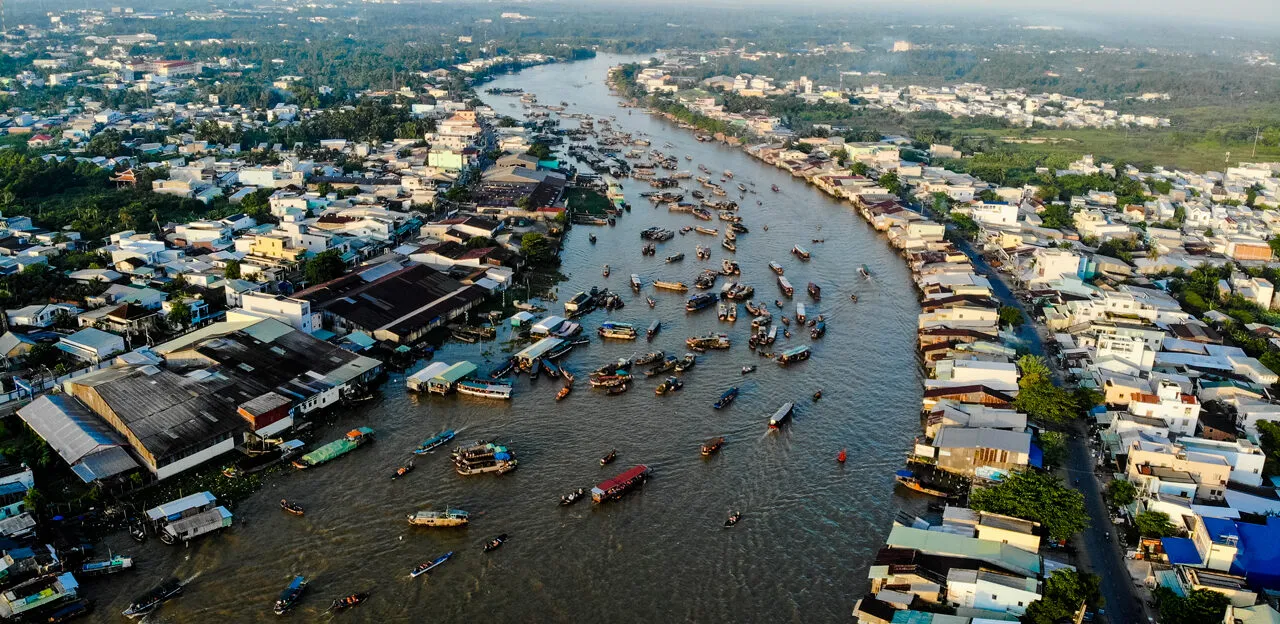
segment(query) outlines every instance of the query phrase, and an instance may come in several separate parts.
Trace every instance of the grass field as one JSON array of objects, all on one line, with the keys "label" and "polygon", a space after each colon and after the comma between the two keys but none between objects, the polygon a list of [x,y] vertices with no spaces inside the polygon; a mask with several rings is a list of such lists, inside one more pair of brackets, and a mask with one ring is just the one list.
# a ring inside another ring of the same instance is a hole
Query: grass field
[{"label": "grass field", "polygon": [[603,216],[612,205],[608,198],[593,190],[582,188],[568,188],[566,192],[566,205],[573,211],[599,216]]},{"label": "grass field", "polygon": [[[1198,171],[1223,170],[1224,165],[1234,166],[1241,161],[1280,161],[1280,147],[1259,145],[1254,155],[1252,142],[1241,142],[1225,145],[1216,141],[1206,141],[1175,143],[1172,130],[1071,129],[1067,130],[966,130],[963,134],[971,136],[990,136],[1005,140],[1005,144],[1013,148],[1064,154],[1092,154],[1096,157],[1108,160],[1120,160],[1135,164],[1147,164]],[[1023,142],[1045,140],[1044,142]]]}]

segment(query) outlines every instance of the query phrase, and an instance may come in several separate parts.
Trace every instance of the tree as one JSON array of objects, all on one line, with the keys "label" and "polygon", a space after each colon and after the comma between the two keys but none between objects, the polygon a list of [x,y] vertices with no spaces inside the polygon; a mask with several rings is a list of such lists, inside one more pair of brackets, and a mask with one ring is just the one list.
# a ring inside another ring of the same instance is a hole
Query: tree
[{"label": "tree", "polygon": [[996,485],[976,490],[970,494],[970,506],[976,510],[1012,516],[1040,523],[1054,540],[1064,540],[1089,526],[1082,493],[1069,488],[1058,478],[1048,473],[1028,471],[1014,474]]},{"label": "tree", "polygon": [[1209,622],[1221,622],[1230,603],[1229,596],[1213,590],[1195,589],[1189,592],[1185,598],[1178,595],[1168,588],[1161,586],[1156,588],[1153,594],[1159,613],[1159,619],[1162,624],[1201,624]]},{"label": "tree", "polygon": [[902,193],[903,186],[897,173],[891,171],[881,175],[878,181],[878,185],[896,195]]},{"label": "tree", "polygon": [[1151,538],[1174,537],[1181,533],[1172,523],[1167,513],[1156,511],[1146,511],[1138,514],[1134,519],[1135,524],[1141,536]]},{"label": "tree", "polygon": [[1056,571],[1045,581],[1041,598],[1031,603],[1021,620],[1025,624],[1056,624],[1072,617],[1082,604],[1097,605],[1101,604],[1100,587],[1100,579],[1096,575],[1081,573],[1071,569],[1061,569]]},{"label": "tree", "polygon": [[1105,491],[1106,497],[1113,505],[1120,506],[1125,506],[1133,502],[1136,497],[1136,488],[1131,482],[1123,479],[1115,479],[1108,483]]},{"label": "tree", "polygon": [[977,194],[977,198],[984,202],[998,202],[1000,198],[993,189],[984,189]]},{"label": "tree", "polygon": [[339,251],[335,249],[331,249],[318,254],[306,262],[304,270],[304,275],[308,283],[312,285],[323,283],[341,276],[347,269]]},{"label": "tree", "polygon": [[1053,431],[1042,431],[1039,436],[1039,441],[1043,456],[1043,461],[1044,465],[1047,469],[1057,467],[1064,464],[1067,456],[1066,437],[1064,433]]},{"label": "tree", "polygon": [[224,269],[224,277],[227,279],[240,279],[242,274],[241,271],[241,263],[237,260],[229,260]]},{"label": "tree", "polygon": [[870,170],[868,166],[863,162],[859,161],[855,161],[851,166],[851,174],[857,176],[867,176]]},{"label": "tree", "polygon": [[548,160],[553,156],[551,148],[547,145],[543,143],[534,143],[526,152],[527,154],[535,156],[539,160]]},{"label": "tree", "polygon": [[542,234],[534,232],[524,234],[521,240],[521,252],[530,263],[536,266],[544,266],[552,263],[554,259],[554,254],[549,241]]},{"label": "tree", "polygon": [[1257,426],[1259,433],[1260,446],[1265,455],[1264,473],[1268,476],[1280,475],[1280,421],[1258,421]]},{"label": "tree", "polygon": [[170,309],[167,315],[167,320],[174,328],[184,328],[190,324],[192,318],[190,306],[185,301],[178,299],[171,304]]},{"label": "tree", "polygon": [[1021,380],[1031,383],[1050,379],[1051,372],[1044,359],[1038,356],[1028,354],[1021,357],[1017,362],[1017,366],[1022,376]]},{"label": "tree", "polygon": [[1020,308],[1012,306],[1001,306],[999,309],[999,320],[1001,324],[1014,327],[1020,326],[1025,323],[1025,316]]},{"label": "tree", "polygon": [[492,242],[488,237],[480,236],[475,236],[468,239],[465,244],[468,249],[476,249],[491,246]]}]

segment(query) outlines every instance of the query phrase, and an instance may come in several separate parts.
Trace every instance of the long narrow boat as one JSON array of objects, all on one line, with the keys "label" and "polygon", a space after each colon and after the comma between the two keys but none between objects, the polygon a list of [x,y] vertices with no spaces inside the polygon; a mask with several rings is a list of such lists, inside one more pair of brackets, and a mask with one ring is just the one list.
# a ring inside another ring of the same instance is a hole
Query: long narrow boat
[{"label": "long narrow boat", "polygon": [[659,320],[653,320],[646,331],[648,341],[652,341],[656,337],[660,330],[661,324]]},{"label": "long narrow boat", "polygon": [[300,469],[304,469],[322,464],[337,458],[373,440],[374,430],[368,427],[359,427],[348,432],[344,437],[329,443],[309,453],[294,461],[293,465]]},{"label": "long narrow boat", "polygon": [[[488,382],[477,380],[462,380],[456,386],[456,390],[461,394],[486,398],[505,400],[511,399],[512,386],[507,384]],[[548,362],[547,367],[552,366]]]},{"label": "long narrow boat", "polygon": [[700,293],[688,298],[686,302],[686,311],[692,312],[704,309],[714,304],[718,301],[718,295],[715,293]]},{"label": "long narrow boat", "polygon": [[656,289],[670,290],[680,292],[685,292],[688,290],[688,286],[682,282],[671,282],[656,280],[653,284]]},{"label": "long narrow boat", "polygon": [[725,438],[723,436],[709,439],[703,443],[700,449],[701,455],[705,457],[713,454],[719,451],[725,443]]},{"label": "long narrow boat", "polygon": [[794,295],[794,288],[784,276],[779,275],[777,279],[778,284],[785,296],[789,298]]},{"label": "long narrow boat", "polygon": [[726,407],[732,403],[735,400],[739,393],[739,387],[731,387],[722,394],[713,405],[713,408],[718,410]]},{"label": "long narrow boat", "polygon": [[420,455],[428,453],[452,440],[456,434],[454,430],[445,430],[423,441],[413,452]]},{"label": "long narrow boat", "polygon": [[943,498],[953,498],[955,494],[932,488],[925,486],[912,471],[904,469],[895,472],[895,479],[898,483],[911,490],[932,496]]},{"label": "long narrow boat", "polygon": [[598,334],[603,338],[610,339],[635,340],[638,333],[634,327],[628,323],[610,321],[603,323],[598,329]]},{"label": "long narrow boat", "polygon": [[80,574],[87,576],[105,575],[123,571],[133,567],[133,562],[132,558],[122,555],[117,554],[105,560],[85,562],[80,569]]},{"label": "long narrow boat", "polygon": [[785,366],[792,363],[803,361],[809,359],[811,352],[808,346],[801,345],[801,346],[794,347],[785,351],[776,358],[779,365]]},{"label": "long narrow boat", "polygon": [[809,251],[799,245],[795,245],[793,248],[792,253],[802,260],[806,261],[810,259],[811,255]]},{"label": "long narrow boat", "polygon": [[780,276],[784,274],[784,269],[779,263],[775,261],[771,261],[768,265],[770,269]]},{"label": "long narrow boat", "polygon": [[661,360],[665,357],[665,353],[662,351],[651,352],[635,359],[634,364],[636,366],[643,366],[655,363]]},{"label": "long narrow boat", "polygon": [[630,277],[630,282],[632,289],[636,292],[640,292],[642,285],[641,279],[638,275],[633,273]]},{"label": "long narrow boat", "polygon": [[867,265],[863,264],[859,266],[858,270],[861,276],[864,278],[870,279],[871,273]]},{"label": "long narrow boat", "polygon": [[770,428],[778,428],[791,417],[794,409],[794,404],[791,402],[785,402],[770,418],[768,424]]},{"label": "long narrow boat", "polygon": [[414,578],[430,572],[437,567],[445,563],[452,557],[454,553],[450,551],[429,562],[425,562],[413,568],[409,574],[410,578]]},{"label": "long narrow boat", "polygon": [[626,492],[644,482],[649,474],[649,468],[644,465],[638,465],[610,479],[605,480],[591,489],[593,502],[600,503],[621,498]]},{"label": "long narrow boat", "polygon": [[160,605],[178,595],[183,591],[183,584],[176,579],[170,579],[148,591],[144,594],[135,598],[126,609],[122,612],[126,617],[133,618],[144,616],[156,610]]},{"label": "long narrow boat", "polygon": [[304,576],[298,574],[281,593],[274,604],[273,610],[276,615],[283,615],[296,604],[307,586],[307,582]]},{"label": "long narrow boat", "polygon": [[469,521],[469,515],[467,511],[456,509],[447,509],[442,511],[422,510],[407,516],[408,522],[412,526],[435,527],[458,527],[467,525]]}]

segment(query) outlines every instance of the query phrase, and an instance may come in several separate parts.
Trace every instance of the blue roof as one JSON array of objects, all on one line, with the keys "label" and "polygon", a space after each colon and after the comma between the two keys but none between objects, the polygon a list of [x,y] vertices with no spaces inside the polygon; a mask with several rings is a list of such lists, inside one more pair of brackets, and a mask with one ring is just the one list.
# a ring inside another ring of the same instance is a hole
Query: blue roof
[{"label": "blue roof", "polygon": [[1273,590],[1280,589],[1280,518],[1272,516],[1267,518],[1267,525],[1239,522],[1236,526],[1241,539],[1241,546],[1232,571],[1238,567],[1252,585]]},{"label": "blue roof", "polygon": [[1198,565],[1202,564],[1202,559],[1193,541],[1188,538],[1162,538],[1161,543],[1168,560],[1172,564]]},{"label": "blue roof", "polygon": [[1239,536],[1236,525],[1232,520],[1222,518],[1206,517],[1202,518],[1210,538],[1214,543],[1238,542]]},{"label": "blue roof", "polygon": [[1040,446],[1033,441],[1030,446],[1029,457],[1029,464],[1036,468],[1043,468],[1044,459],[1043,455],[1043,451]]}]

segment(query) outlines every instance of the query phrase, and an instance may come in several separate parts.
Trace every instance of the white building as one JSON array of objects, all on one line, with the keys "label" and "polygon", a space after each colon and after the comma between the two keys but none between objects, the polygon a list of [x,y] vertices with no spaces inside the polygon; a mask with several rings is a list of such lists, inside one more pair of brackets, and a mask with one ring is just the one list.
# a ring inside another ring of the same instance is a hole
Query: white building
[{"label": "white building", "polygon": [[1169,381],[1161,380],[1156,390],[1156,394],[1134,393],[1129,406],[1130,411],[1136,415],[1157,418],[1166,422],[1171,432],[1181,436],[1195,436],[1201,405],[1194,395],[1184,394],[1178,384]]},{"label": "white building", "polygon": [[1023,615],[1030,604],[1040,598],[1038,580],[1032,578],[1002,574],[985,570],[973,570],[953,568],[947,574],[947,602],[954,606],[981,609],[1007,613],[1017,616]]},{"label": "white building", "polygon": [[243,310],[277,319],[306,334],[312,334],[315,328],[320,325],[319,314],[313,314],[308,301],[286,297],[282,295],[274,295],[266,293],[249,291],[240,294],[240,305]]}]

